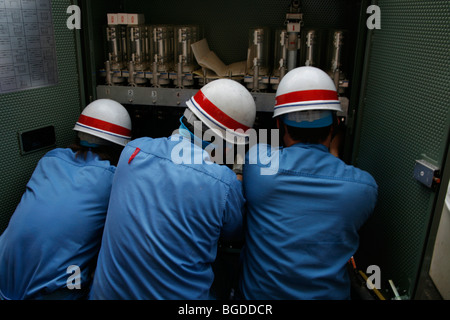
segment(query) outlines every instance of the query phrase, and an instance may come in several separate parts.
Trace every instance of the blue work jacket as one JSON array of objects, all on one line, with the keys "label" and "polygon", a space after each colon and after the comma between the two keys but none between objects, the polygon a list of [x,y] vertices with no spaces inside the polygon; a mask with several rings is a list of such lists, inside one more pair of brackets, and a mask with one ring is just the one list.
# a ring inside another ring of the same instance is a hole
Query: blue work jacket
[{"label": "blue work jacket", "polygon": [[242,253],[243,269],[240,286],[243,296],[248,299],[348,299],[350,295],[350,285],[346,264],[358,248],[359,242],[358,230],[373,212],[377,197],[377,184],[370,174],[353,166],[348,165],[328,152],[324,145],[299,143],[287,148],[273,149],[264,145],[252,148],[247,156],[243,174],[244,192],[248,206],[245,245]]},{"label": "blue work jacket", "polygon": [[146,137],[137,139],[128,143],[120,157],[111,194],[111,198],[97,268],[91,293],[91,299],[211,299],[209,291],[214,278],[212,264],[216,257],[219,238],[230,240],[242,239],[243,206],[244,202],[241,183],[231,169],[211,162],[208,153],[188,139],[176,134],[171,137],[154,139]]},{"label": "blue work jacket", "polygon": [[46,154],[39,162],[26,186],[26,190],[5,231],[0,237],[0,292],[3,299],[46,299],[50,297],[57,299],[76,299],[86,294],[90,285],[97,255],[99,250],[115,168],[107,161],[101,161],[93,152],[88,152],[86,160],[81,156],[76,157],[72,149],[54,149]]}]

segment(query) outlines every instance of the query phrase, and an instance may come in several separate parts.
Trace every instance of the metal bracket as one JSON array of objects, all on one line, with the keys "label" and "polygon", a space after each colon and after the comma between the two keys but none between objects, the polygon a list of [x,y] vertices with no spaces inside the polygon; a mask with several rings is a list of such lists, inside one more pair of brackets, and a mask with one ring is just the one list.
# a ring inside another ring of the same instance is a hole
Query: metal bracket
[{"label": "metal bracket", "polygon": [[429,188],[431,188],[440,183],[440,179],[439,176],[440,172],[440,168],[432,164],[425,160],[416,160],[414,171],[414,178]]}]

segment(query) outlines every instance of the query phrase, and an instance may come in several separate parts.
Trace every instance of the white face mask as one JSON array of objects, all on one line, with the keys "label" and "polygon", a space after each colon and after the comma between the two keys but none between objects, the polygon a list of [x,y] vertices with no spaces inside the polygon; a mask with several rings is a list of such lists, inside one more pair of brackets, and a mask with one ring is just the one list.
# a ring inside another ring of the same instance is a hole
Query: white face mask
[{"label": "white face mask", "polygon": [[84,132],[78,132],[78,136],[80,140],[80,144],[83,146],[90,147],[96,147],[109,145],[113,145],[114,143],[103,139]]},{"label": "white face mask", "polygon": [[328,110],[309,110],[305,111],[301,111],[293,112],[282,115],[283,122],[290,126],[302,128],[312,128],[325,127],[331,125],[333,121],[333,115],[332,111]]}]

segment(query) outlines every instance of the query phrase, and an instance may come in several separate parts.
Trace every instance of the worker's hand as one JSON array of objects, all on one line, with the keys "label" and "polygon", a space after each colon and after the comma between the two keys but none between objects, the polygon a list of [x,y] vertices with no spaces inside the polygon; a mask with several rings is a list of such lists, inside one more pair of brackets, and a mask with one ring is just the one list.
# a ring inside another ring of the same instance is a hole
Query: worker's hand
[{"label": "worker's hand", "polygon": [[330,153],[337,157],[339,157],[341,147],[343,139],[343,134],[342,132],[338,132],[331,141],[329,151],[330,149]]},{"label": "worker's hand", "polygon": [[[237,175],[239,180],[243,180],[242,179],[243,165],[245,161],[243,156],[241,154],[237,153],[237,155],[236,155],[232,169],[236,174]],[[240,179],[239,178],[240,175]]]},{"label": "worker's hand", "polygon": [[337,131],[336,132],[330,143],[330,148],[329,146],[330,153],[339,158],[340,156],[343,145],[345,133],[345,126],[342,122],[338,121],[338,125],[333,129]]}]

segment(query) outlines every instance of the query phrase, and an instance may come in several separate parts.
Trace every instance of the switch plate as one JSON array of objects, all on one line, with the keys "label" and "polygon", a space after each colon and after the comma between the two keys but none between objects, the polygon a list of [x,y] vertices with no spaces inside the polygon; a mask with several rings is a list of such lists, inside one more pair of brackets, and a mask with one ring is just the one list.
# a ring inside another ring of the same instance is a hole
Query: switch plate
[{"label": "switch plate", "polygon": [[432,164],[425,160],[416,160],[415,166],[414,169],[414,178],[426,186],[430,188],[432,187],[436,180],[440,170],[440,168]]},{"label": "switch plate", "polygon": [[56,141],[55,130],[54,126],[50,125],[50,126],[43,127],[26,131],[22,131],[18,133],[19,139],[20,151],[22,155],[47,148],[53,147],[56,145]]}]

